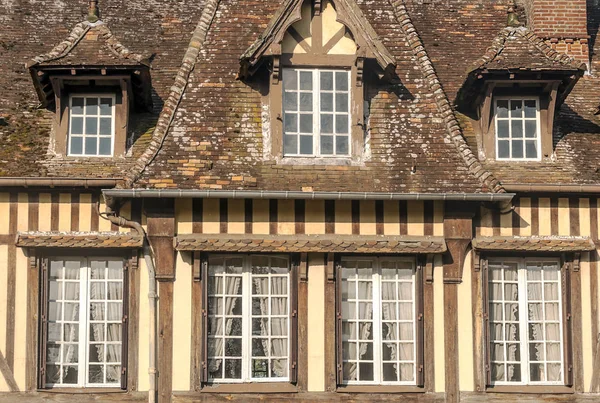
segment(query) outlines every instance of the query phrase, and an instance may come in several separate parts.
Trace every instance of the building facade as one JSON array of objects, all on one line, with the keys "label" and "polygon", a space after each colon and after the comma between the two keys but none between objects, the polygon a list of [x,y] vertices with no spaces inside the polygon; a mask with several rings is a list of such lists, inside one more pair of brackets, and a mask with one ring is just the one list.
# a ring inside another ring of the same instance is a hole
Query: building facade
[{"label": "building facade", "polygon": [[0,402],[85,401],[397,401],[442,402],[596,401],[600,392],[599,276],[600,102],[596,37],[600,29],[600,5],[594,0],[395,1],[319,0],[88,1],[30,2],[11,0],[0,3],[0,284]]}]

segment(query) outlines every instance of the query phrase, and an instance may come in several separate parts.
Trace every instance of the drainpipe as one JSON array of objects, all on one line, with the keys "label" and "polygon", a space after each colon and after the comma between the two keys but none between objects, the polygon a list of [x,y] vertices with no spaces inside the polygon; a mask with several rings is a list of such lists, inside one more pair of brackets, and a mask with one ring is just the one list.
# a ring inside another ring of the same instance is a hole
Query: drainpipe
[{"label": "drainpipe", "polygon": [[143,252],[145,261],[148,269],[149,283],[149,291],[148,295],[149,303],[149,322],[150,326],[149,345],[149,380],[148,403],[156,403],[157,391],[156,380],[157,376],[156,361],[156,340],[157,318],[157,297],[155,267],[152,256],[152,251],[145,232],[140,223],[126,219],[116,214],[112,207],[115,203],[113,198],[106,197],[106,211],[98,214],[103,218],[121,227],[131,228],[138,232],[142,237],[143,241]]}]

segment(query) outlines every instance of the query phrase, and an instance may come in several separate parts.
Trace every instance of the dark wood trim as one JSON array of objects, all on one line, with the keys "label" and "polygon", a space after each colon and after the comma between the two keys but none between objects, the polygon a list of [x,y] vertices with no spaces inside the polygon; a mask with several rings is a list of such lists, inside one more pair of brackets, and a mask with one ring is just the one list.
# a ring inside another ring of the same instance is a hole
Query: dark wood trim
[{"label": "dark wood trim", "polygon": [[71,196],[71,231],[78,231],[79,229],[79,224],[80,202],[80,194],[78,193],[72,193]]},{"label": "dark wood trim", "polygon": [[[424,281],[423,288],[424,320],[424,361],[425,391],[432,394],[435,390],[435,344],[434,335],[435,331],[434,324],[435,319],[433,314],[434,312],[434,287],[433,282]],[[442,346],[437,347],[442,349]]]},{"label": "dark wood trim", "polygon": [[18,392],[19,390],[18,386],[15,379],[12,371],[9,367],[8,363],[6,359],[0,350],[0,373],[3,377],[9,388],[9,392]]},{"label": "dark wood trim", "polygon": [[[59,225],[59,193],[55,192],[54,192],[52,193],[51,194],[51,220],[50,218],[51,226],[51,230],[54,231],[58,231]],[[94,204],[95,204],[93,200],[92,202]],[[93,212],[94,208],[92,208]]]},{"label": "dark wood trim", "polygon": [[[91,210],[90,227],[91,231],[98,231],[99,227],[99,216],[98,209],[99,197],[97,193],[93,193],[91,197],[91,204],[92,202]],[[57,220],[57,224],[58,226],[58,222]]]},{"label": "dark wood trim", "polygon": [[40,302],[38,306],[39,314],[39,321],[38,332],[39,336],[38,341],[38,361],[36,367],[38,371],[37,383],[37,387],[44,388],[46,383],[46,353],[48,334],[48,309],[49,281],[48,282],[49,259],[41,253],[39,257],[40,262],[39,285]]},{"label": "dark wood trim", "polygon": [[511,214],[512,220],[511,219],[512,223],[513,234],[514,236],[518,236],[520,235],[521,223],[521,217],[522,211],[521,204],[521,200],[520,198],[516,198],[513,202],[514,207],[515,207]]},{"label": "dark wood trim", "polygon": [[203,233],[203,199],[199,198],[192,199],[192,233]]},{"label": "dark wood trim", "polygon": [[558,198],[554,197],[550,199],[550,210],[551,214],[550,219],[551,235],[558,235]]},{"label": "dark wood trim", "polygon": [[200,344],[199,353],[201,366],[200,367],[200,384],[208,382],[208,345],[207,341],[208,333],[208,272],[208,256],[204,252],[199,254],[201,274],[200,272],[201,283],[200,300],[201,301],[200,310],[201,317],[200,322],[200,326],[198,330],[200,335]]},{"label": "dark wood trim", "polygon": [[[139,257],[138,252],[134,251],[130,261],[128,290],[129,298],[129,307],[128,346],[131,346],[128,349],[128,378],[127,383],[129,391],[138,391],[138,386],[139,350],[138,348],[140,335],[139,334],[139,320],[140,316],[139,312],[141,295],[140,294],[140,280]],[[132,216],[133,214],[133,202],[132,204]]]},{"label": "dark wood trim", "polygon": [[[40,270],[39,266],[40,260],[35,256],[29,256],[29,264],[27,268],[27,306],[26,329],[26,381],[25,390],[32,391],[37,388],[37,369],[38,329],[38,317],[39,295],[40,282],[39,279]],[[30,220],[32,219],[30,214]]]},{"label": "dark wood trim", "polygon": [[338,386],[336,392],[341,393],[386,393],[390,394],[405,393],[424,393],[426,392],[425,388],[417,386],[404,386],[382,385],[376,385],[372,386],[368,385],[345,385],[341,386]]},{"label": "dark wood trim", "polygon": [[531,200],[531,235],[539,235],[539,199],[536,197],[532,197]]},{"label": "dark wood trim", "polygon": [[[308,386],[308,328],[309,324],[308,317],[308,281],[302,281],[300,273],[299,272],[298,297],[298,353],[297,386],[299,391],[307,392]],[[306,263],[301,261],[301,264]]]},{"label": "dark wood trim", "polygon": [[579,198],[571,197],[569,199],[569,207],[570,227],[570,231],[569,235],[576,236],[580,235],[580,222],[579,207],[580,209],[579,202]]},{"label": "dark wood trim", "polygon": [[444,337],[445,359],[445,381],[446,403],[452,403],[460,401],[459,382],[458,376],[459,372],[458,339],[458,284],[446,283],[444,286]]},{"label": "dark wood trim", "polygon": [[324,204],[325,224],[325,234],[331,234],[335,233],[335,200],[325,200]]},{"label": "dark wood trim", "polygon": [[591,236],[592,240],[596,242],[598,239],[598,213],[597,209],[598,205],[598,199],[594,198],[590,198],[590,224]]},{"label": "dark wood trim", "polygon": [[472,308],[473,334],[473,354],[474,382],[475,390],[479,392],[485,391],[486,387],[485,364],[484,352],[483,348],[487,342],[483,329],[483,313],[482,276],[481,270],[475,270],[474,267],[471,271],[471,286]]},{"label": "dark wood trim", "polygon": [[16,235],[12,234],[7,234],[3,235],[0,235],[0,245],[7,245],[14,244],[15,242]]},{"label": "dark wood trim", "polygon": [[121,358],[121,389],[127,390],[129,386],[128,380],[129,362],[129,345],[130,337],[129,339],[130,317],[130,286],[131,280],[130,275],[132,270],[132,266],[137,266],[137,260],[134,264],[132,256],[128,258],[123,258],[123,289],[122,312],[122,334],[121,341],[122,339]]},{"label": "dark wood trim", "polygon": [[270,199],[269,202],[269,233],[272,234],[277,234],[278,232],[278,200],[274,199]]},{"label": "dark wood trim", "polygon": [[219,200],[219,209],[220,215],[219,213],[220,221],[220,233],[224,234],[228,233],[228,199],[222,198],[220,199]]},{"label": "dark wood trim", "polygon": [[299,199],[294,201],[295,227],[295,234],[305,234],[305,225],[306,205],[305,200]]},{"label": "dark wood trim", "polygon": [[[16,305],[16,253],[17,251],[15,243],[8,244],[7,269],[7,297],[6,302],[7,306],[6,315],[6,343],[5,356],[10,372],[14,370],[15,327]],[[18,193],[10,193],[9,218],[9,234],[16,234],[17,230],[18,210]]]},{"label": "dark wood trim", "polygon": [[434,211],[434,202],[430,200],[426,200],[423,202],[424,206],[424,236],[433,236]]},{"label": "dark wood trim", "polygon": [[[375,214],[376,230],[376,234],[379,235],[384,235],[384,204],[383,200],[376,200],[375,203]],[[430,218],[433,220],[433,217]]]},{"label": "dark wood trim", "polygon": [[356,235],[360,234],[360,201],[356,200],[352,200],[351,204],[351,208],[352,230],[352,235]]},{"label": "dark wood trim", "polygon": [[[204,343],[202,325],[203,325],[202,314],[202,281],[196,281],[201,279],[201,273],[197,272],[198,278],[191,279],[192,283],[191,308],[192,319],[191,340],[191,360],[190,383],[192,392],[201,390],[202,368],[202,357],[201,350]],[[195,268],[198,267],[198,271],[202,270],[200,262],[200,252],[193,252],[193,264]]]},{"label": "dark wood trim", "polygon": [[576,393],[580,393],[584,391],[583,374],[583,351],[582,328],[582,311],[581,288],[581,272],[579,271],[571,270],[570,276],[571,280],[571,314],[572,338],[573,370],[573,388]]},{"label": "dark wood trim", "polygon": [[399,203],[399,229],[400,235],[407,235],[408,233],[408,202],[405,200],[400,200]]},{"label": "dark wood trim", "polygon": [[324,344],[325,352],[325,390],[331,392],[335,391],[337,382],[336,357],[337,353],[336,322],[336,285],[335,278],[330,278],[329,273],[334,273],[334,253],[327,253],[325,257],[326,270],[325,271],[325,293],[324,334],[325,340]]},{"label": "dark wood trim", "polygon": [[277,383],[255,383],[233,384],[208,384],[203,387],[200,393],[205,394],[215,393],[222,394],[242,394],[246,393],[261,394],[284,393],[297,393],[298,391],[297,387],[290,383],[284,382]]},{"label": "dark wood trim", "polygon": [[245,223],[244,230],[246,234],[252,234],[253,230],[252,231],[253,219],[253,200],[251,199],[245,199],[244,202],[244,217]]},{"label": "dark wood trim", "polygon": [[553,394],[573,394],[574,392],[573,388],[565,386],[555,385],[536,386],[526,385],[511,386],[509,385],[503,385],[499,386],[491,386],[487,388],[487,393],[507,393],[530,394],[542,394],[546,395]]},{"label": "dark wood trim", "polygon": [[597,251],[596,250],[589,252],[590,278],[590,287],[591,309],[591,318],[589,318],[591,322],[592,339],[592,357],[596,357],[598,353],[596,340],[595,339],[598,334],[598,275],[597,271],[598,269],[598,258]]},{"label": "dark wood trim", "polygon": [[173,352],[173,282],[167,281],[161,281],[158,283],[160,300],[159,307],[158,330],[158,386],[159,402],[166,403],[171,402],[172,384]]},{"label": "dark wood trim", "polygon": [[28,231],[37,231],[39,228],[39,193],[29,193],[28,196]]}]

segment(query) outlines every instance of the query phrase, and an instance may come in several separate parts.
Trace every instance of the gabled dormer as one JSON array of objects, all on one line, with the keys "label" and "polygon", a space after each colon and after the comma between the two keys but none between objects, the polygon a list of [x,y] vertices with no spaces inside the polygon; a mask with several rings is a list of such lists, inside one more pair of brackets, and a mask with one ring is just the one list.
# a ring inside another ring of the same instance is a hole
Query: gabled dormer
[{"label": "gabled dormer", "polygon": [[96,5],[92,0],[88,21],[83,21],[75,26],[67,38],[48,53],[36,57],[27,65],[42,106],[55,113],[52,142],[55,154],[64,157],[92,158],[97,157],[121,157],[126,153],[127,135],[130,113],[138,111],[151,110],[152,104],[151,93],[150,64],[148,58],[130,51],[122,45],[112,33],[106,24],[99,20]]},{"label": "gabled dormer", "polygon": [[493,43],[469,71],[467,78],[459,91],[455,102],[458,110],[474,120],[473,126],[476,132],[480,159],[491,161],[536,162],[553,159],[553,135],[554,119],[560,107],[586,69],[585,65],[575,63],[573,59],[550,48],[546,43],[526,27],[511,27],[504,29],[498,34]]},{"label": "gabled dormer", "polygon": [[325,163],[337,160],[361,160],[365,146],[365,95],[363,83],[372,76],[374,80],[393,77],[395,68],[395,59],[383,44],[354,0],[288,0],[278,10],[263,33],[241,57],[240,78],[250,80],[253,75],[261,76],[260,72],[268,71],[270,78],[268,84],[268,102],[270,113],[269,144],[264,144],[274,159],[294,161],[308,157]]}]

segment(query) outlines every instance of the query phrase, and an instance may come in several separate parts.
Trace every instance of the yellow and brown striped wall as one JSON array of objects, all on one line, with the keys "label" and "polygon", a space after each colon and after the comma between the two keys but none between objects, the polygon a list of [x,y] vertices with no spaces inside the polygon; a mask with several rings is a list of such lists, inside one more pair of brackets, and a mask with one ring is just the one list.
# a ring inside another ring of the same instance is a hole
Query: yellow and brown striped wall
[{"label": "yellow and brown striped wall", "polygon": [[[175,234],[302,234],[420,236],[444,236],[444,203],[440,201],[367,201],[189,199],[177,199],[175,203]],[[98,216],[96,205],[104,206],[99,192],[41,192],[0,192],[0,370],[0,392],[34,390],[37,365],[37,351],[27,342],[36,339],[37,305],[29,303],[35,293],[27,285],[38,280],[28,258],[32,251],[14,246],[15,234],[19,231],[130,231],[116,226]],[[474,334],[480,320],[479,277],[471,268],[472,253],[468,253],[464,266],[462,284],[445,284],[442,257],[437,255],[433,262],[433,282],[425,288],[426,298],[430,300],[428,315],[431,327],[425,337],[430,356],[426,396],[440,400],[448,390],[447,380],[454,367],[461,399],[477,399],[479,384],[479,365],[474,355],[478,341]],[[515,211],[505,214],[489,206],[473,204],[474,234],[480,236],[579,235],[598,239],[598,198],[522,197],[515,200]],[[170,346],[170,354],[159,353],[159,358],[172,357],[169,380],[175,399],[186,400],[197,389],[196,369],[192,358],[200,345],[194,329],[198,313],[191,252],[177,252],[175,278],[167,288],[159,286],[159,304],[172,300],[171,343],[162,343],[159,329],[159,346]],[[311,393],[328,393],[332,364],[330,350],[327,292],[329,288],[325,255],[311,252],[308,256],[308,281],[305,286],[304,305],[298,308],[306,317],[306,338],[303,342],[305,383],[308,401]],[[588,391],[592,383],[598,329],[599,279],[597,272],[597,253],[583,253],[580,273],[574,283],[581,295],[579,306],[574,308],[574,322],[579,329],[580,342],[574,344],[576,358],[576,392]],[[134,339],[129,342],[130,350],[135,350],[130,389],[140,391],[148,390],[149,309],[147,268],[144,259],[139,259],[139,266],[130,283],[137,320],[131,324]],[[121,206],[120,215],[147,224],[140,199]],[[457,324],[455,334],[448,327],[453,324],[446,298],[449,292],[457,292]],[[459,351],[451,352],[444,347],[456,336]],[[407,401],[411,401],[411,394],[402,394]]]}]

